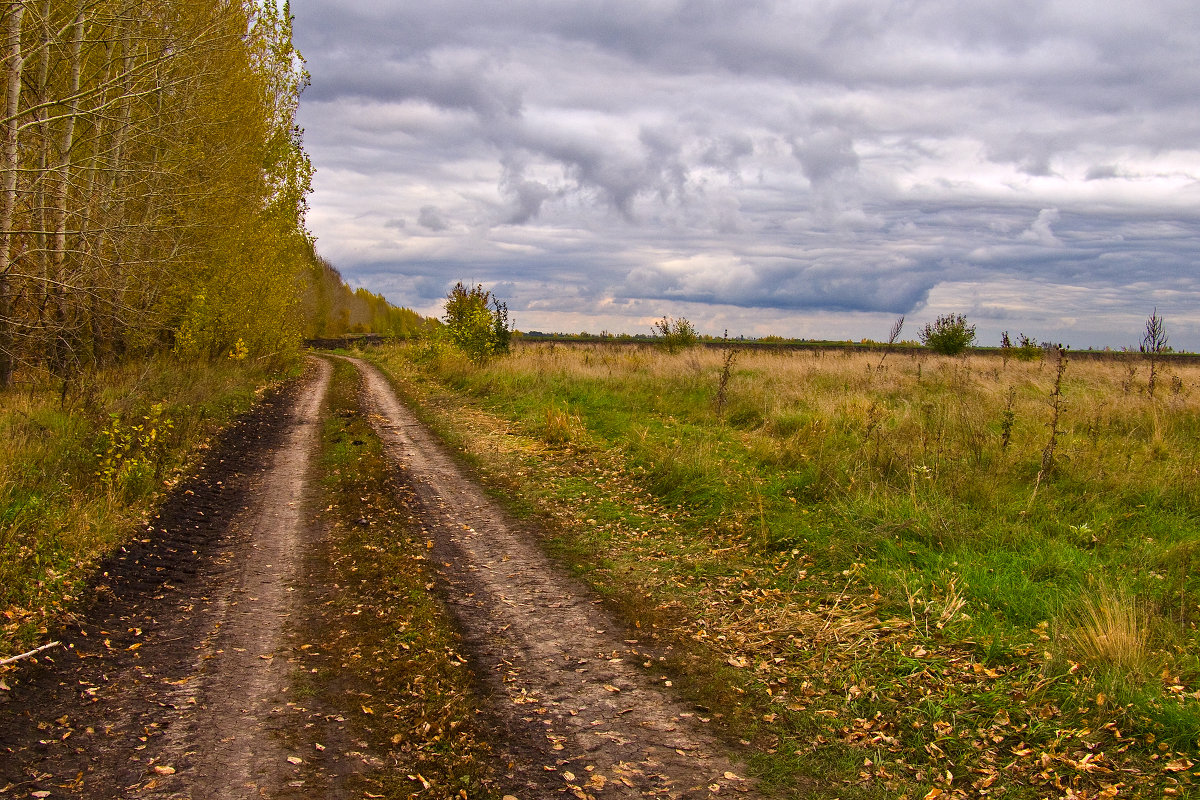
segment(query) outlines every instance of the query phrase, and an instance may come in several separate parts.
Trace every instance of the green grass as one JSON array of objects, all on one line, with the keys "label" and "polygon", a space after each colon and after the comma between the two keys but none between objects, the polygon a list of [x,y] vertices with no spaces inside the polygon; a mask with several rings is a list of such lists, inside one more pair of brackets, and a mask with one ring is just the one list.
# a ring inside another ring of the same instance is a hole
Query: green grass
[{"label": "green grass", "polygon": [[227,361],[196,363],[162,358],[91,374],[63,391],[60,384],[37,375],[23,375],[24,382],[0,394],[0,542],[0,656],[22,651],[65,621],[73,611],[82,585],[97,560],[126,538],[217,430],[248,408],[267,386],[296,369],[296,362],[281,364]]},{"label": "green grass", "polygon": [[[932,787],[1012,797],[1060,796],[1065,790],[1138,796],[1192,791],[1200,733],[1200,571],[1200,479],[1200,365],[1171,364],[1182,390],[1150,397],[1120,362],[1073,360],[1067,366],[1052,469],[1038,482],[1049,431],[1055,365],[979,355],[962,359],[895,353],[881,371],[877,354],[827,351],[740,354],[722,414],[713,405],[722,364],[720,352],[692,350],[672,357],[647,347],[525,345],[512,356],[480,368],[446,352],[419,359],[402,347],[374,354],[448,438],[465,450],[498,490],[556,530],[556,546],[632,625],[643,625],[683,654],[676,665],[697,697],[737,696],[736,728],[760,745],[759,769],[779,786],[827,778],[800,794],[875,797],[924,796]],[[1085,609],[1105,595],[1141,609],[1134,617],[1146,647],[1117,669],[1079,642],[1116,637],[1118,631],[1087,630]],[[1011,412],[1010,442],[1001,442],[1006,410]]]}]

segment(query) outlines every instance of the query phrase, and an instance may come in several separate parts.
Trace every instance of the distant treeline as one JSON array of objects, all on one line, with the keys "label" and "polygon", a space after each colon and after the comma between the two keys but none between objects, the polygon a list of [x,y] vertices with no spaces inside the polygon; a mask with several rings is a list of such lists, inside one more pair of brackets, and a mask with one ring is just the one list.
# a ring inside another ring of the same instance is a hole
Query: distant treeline
[{"label": "distant treeline", "polygon": [[346,284],[338,270],[323,258],[314,255],[309,268],[302,298],[303,317],[305,321],[304,338],[309,339],[328,339],[350,334],[373,333],[388,337],[412,338],[438,323],[407,308],[393,306],[381,295],[373,293],[363,288],[352,289]]},{"label": "distant treeline", "polygon": [[[748,350],[830,350],[907,353],[915,355],[929,351],[919,343],[911,341],[890,343],[864,339],[859,341],[837,340],[796,339],[770,335],[756,338],[738,337],[721,338],[710,335],[699,335],[696,344],[707,347],[730,347]],[[568,333],[558,332],[527,331],[515,333],[515,338],[529,342],[619,344],[658,344],[662,338],[652,334]],[[1135,349],[1102,349],[1088,348],[1081,350],[1068,350],[1069,357],[1093,360],[1109,360],[1118,361],[1144,357]],[[1189,363],[1195,361],[1200,355],[1184,352],[1168,352],[1155,355],[1159,361],[1174,363]],[[1005,355],[1002,347],[972,347],[971,353]],[[1056,345],[1037,348],[1038,357],[1055,352]]]}]

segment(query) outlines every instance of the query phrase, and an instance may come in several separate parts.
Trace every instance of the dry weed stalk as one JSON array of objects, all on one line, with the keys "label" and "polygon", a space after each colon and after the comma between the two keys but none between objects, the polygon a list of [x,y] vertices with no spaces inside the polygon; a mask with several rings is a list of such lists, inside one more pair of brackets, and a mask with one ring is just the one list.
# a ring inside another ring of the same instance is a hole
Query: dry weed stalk
[{"label": "dry weed stalk", "polygon": [[876,371],[882,371],[886,359],[892,348],[898,340],[903,328],[905,320],[905,315],[900,315],[894,323],[890,331],[888,341],[880,360],[876,367]]},{"label": "dry weed stalk", "polygon": [[722,360],[722,371],[719,379],[718,388],[715,400],[718,416],[722,415],[727,401],[727,393],[733,365],[740,351],[736,348],[730,348],[728,344],[728,330],[726,330],[723,337]]},{"label": "dry weed stalk", "polygon": [[1165,331],[1165,323],[1162,317],[1157,315],[1156,307],[1147,321],[1143,338],[1140,348],[1141,352],[1147,355],[1149,362],[1148,394],[1151,399],[1155,396],[1159,356],[1168,350],[1168,337]]},{"label": "dry weed stalk", "polygon": [[1053,467],[1059,432],[1059,424],[1062,412],[1065,408],[1065,402],[1062,396],[1062,382],[1068,361],[1066,354],[1066,348],[1059,346],[1058,351],[1058,361],[1054,386],[1050,396],[1050,403],[1052,410],[1052,415],[1049,423],[1050,431],[1050,436],[1046,446],[1043,450],[1041,466],[1035,481],[1035,486],[1026,510],[1031,509],[1041,484]]},{"label": "dry weed stalk", "polygon": [[1002,414],[1001,429],[1002,438],[1001,445],[1002,452],[1006,452],[1010,444],[1012,431],[1015,421],[1015,413],[1013,409],[1016,393],[1015,387],[1010,386],[1007,397],[1004,410]]}]

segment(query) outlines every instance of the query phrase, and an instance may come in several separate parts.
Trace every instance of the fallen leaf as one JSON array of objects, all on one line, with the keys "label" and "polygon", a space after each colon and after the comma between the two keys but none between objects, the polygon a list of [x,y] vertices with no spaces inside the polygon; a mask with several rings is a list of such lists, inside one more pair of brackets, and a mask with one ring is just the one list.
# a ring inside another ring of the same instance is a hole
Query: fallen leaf
[{"label": "fallen leaf", "polygon": [[296,765],[303,763],[303,759],[297,756],[288,756],[286,760],[291,764]]},{"label": "fallen leaf", "polygon": [[173,767],[164,765],[157,765],[153,767],[154,772],[160,775],[173,775],[176,771]]},{"label": "fallen leaf", "polygon": [[563,771],[562,775],[565,781],[572,782],[576,780],[576,776],[572,772],[568,771]]}]

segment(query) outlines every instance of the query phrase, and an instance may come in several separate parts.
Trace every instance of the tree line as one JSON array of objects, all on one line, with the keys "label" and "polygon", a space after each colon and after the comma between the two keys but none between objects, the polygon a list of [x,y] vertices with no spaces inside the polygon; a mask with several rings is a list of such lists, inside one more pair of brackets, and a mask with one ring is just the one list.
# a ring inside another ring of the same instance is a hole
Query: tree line
[{"label": "tree line", "polygon": [[314,254],[309,263],[308,273],[301,299],[305,338],[321,338],[369,332],[399,338],[413,338],[432,331],[438,324],[437,320],[425,317],[410,309],[392,305],[383,295],[374,293],[364,288],[351,289],[334,266],[322,257]]},{"label": "tree line", "polygon": [[185,356],[218,356],[231,351],[262,356],[293,348],[302,334],[301,291],[315,257],[303,220],[312,171],[296,122],[297,102],[308,77],[292,42],[289,9],[266,0],[13,0],[4,4],[0,42],[0,387],[10,384],[15,369],[39,366],[65,378],[88,365],[169,348]]}]

